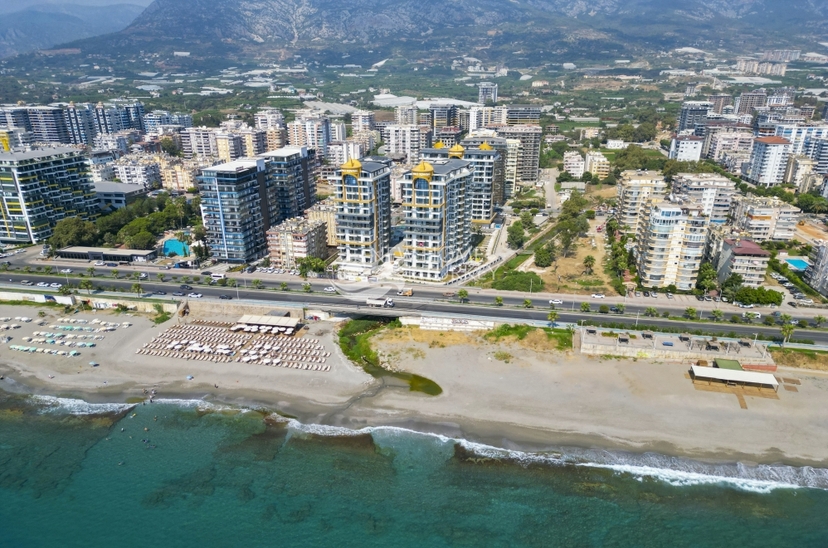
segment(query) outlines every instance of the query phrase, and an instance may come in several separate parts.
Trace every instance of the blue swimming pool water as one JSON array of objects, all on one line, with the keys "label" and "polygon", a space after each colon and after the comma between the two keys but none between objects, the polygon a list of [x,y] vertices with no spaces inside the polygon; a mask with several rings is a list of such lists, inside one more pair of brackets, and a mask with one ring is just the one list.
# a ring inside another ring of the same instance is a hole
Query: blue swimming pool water
[{"label": "blue swimming pool water", "polygon": [[809,265],[805,260],[796,258],[790,258],[785,260],[791,267],[797,270],[806,270]]},{"label": "blue swimming pool water", "polygon": [[176,239],[169,239],[164,242],[163,247],[163,252],[165,256],[168,256],[170,252],[174,252],[181,257],[186,257],[190,255],[190,251],[188,246],[184,243]]}]

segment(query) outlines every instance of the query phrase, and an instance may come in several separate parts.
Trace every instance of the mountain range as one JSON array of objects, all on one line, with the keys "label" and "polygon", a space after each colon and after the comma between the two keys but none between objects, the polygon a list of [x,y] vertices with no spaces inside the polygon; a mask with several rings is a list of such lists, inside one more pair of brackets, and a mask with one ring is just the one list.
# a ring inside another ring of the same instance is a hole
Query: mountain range
[{"label": "mountain range", "polygon": [[375,49],[408,55],[458,52],[488,59],[517,54],[532,58],[577,51],[615,55],[643,48],[654,50],[687,45],[746,49],[813,42],[813,38],[828,31],[828,2],[822,0],[589,0],[364,0],[155,0],[128,27],[114,34],[77,43],[82,49],[107,51],[185,49],[204,54],[274,54],[286,57],[298,52],[325,52],[337,55],[360,49]]}]

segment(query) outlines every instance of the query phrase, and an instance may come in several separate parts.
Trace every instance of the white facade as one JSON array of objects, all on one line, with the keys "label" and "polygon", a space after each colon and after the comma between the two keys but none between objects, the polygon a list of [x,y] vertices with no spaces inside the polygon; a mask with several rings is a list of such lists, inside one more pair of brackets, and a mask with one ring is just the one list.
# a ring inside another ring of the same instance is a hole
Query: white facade
[{"label": "white facade", "polygon": [[159,162],[149,157],[124,157],[112,164],[114,178],[123,183],[139,185],[146,189],[150,189],[157,185],[161,185],[161,172]]},{"label": "white facade", "polygon": [[573,177],[578,179],[582,178],[585,171],[585,160],[578,151],[568,151],[564,153],[563,166],[563,170],[568,173]]},{"label": "white facade", "polygon": [[371,111],[360,110],[352,113],[351,116],[352,128],[353,132],[364,131],[370,131],[375,129],[374,122],[375,124],[375,114]]},{"label": "white facade", "polygon": [[704,142],[703,137],[688,136],[673,138],[668,158],[682,162],[697,162],[701,159],[702,149]]},{"label": "white facade", "polygon": [[328,147],[328,155],[327,159],[330,165],[341,165],[352,159],[360,159],[364,156],[364,152],[360,143],[355,141],[347,141],[335,142],[330,143]]},{"label": "white facade", "polygon": [[733,223],[737,230],[746,233],[750,239],[759,242],[770,240],[779,241],[789,241],[793,239],[800,216],[801,210],[775,197],[737,196],[733,201],[732,217]]},{"label": "white facade", "polygon": [[750,160],[742,173],[745,178],[756,185],[769,187],[778,185],[783,182],[790,152],[790,143],[785,139],[778,137],[763,137],[755,139]]},{"label": "white facade", "polygon": [[591,151],[586,154],[585,159],[585,171],[590,173],[595,177],[601,180],[605,179],[610,174],[610,162],[601,152]]},{"label": "white facade", "polygon": [[701,173],[697,174],[678,174],[673,178],[672,190],[674,194],[686,196],[699,205],[702,209],[704,214],[710,217],[711,224],[725,224],[729,215],[733,199],[736,194],[736,182],[718,174],[708,173]]},{"label": "white facade", "polygon": [[718,162],[728,153],[743,153],[749,156],[752,151],[755,137],[752,132],[748,131],[730,132],[718,131],[710,134],[707,157]]},{"label": "white facade", "polygon": [[631,170],[623,172],[617,186],[618,203],[616,216],[620,224],[627,233],[635,234],[648,201],[662,199],[666,196],[667,184],[661,172],[649,171],[635,171]]},{"label": "white facade", "polygon": [[816,240],[812,242],[812,248],[810,256],[811,263],[805,273],[804,277],[811,287],[823,295],[828,295],[828,241],[824,240]]},{"label": "white facade", "polygon": [[419,126],[413,125],[395,125],[384,128],[384,141],[386,153],[406,154],[406,163],[413,164],[418,161],[421,145],[421,131]]},{"label": "white facade", "polygon": [[285,122],[284,115],[279,110],[273,109],[266,109],[256,113],[254,116],[254,124],[257,129],[280,129],[285,127]]}]

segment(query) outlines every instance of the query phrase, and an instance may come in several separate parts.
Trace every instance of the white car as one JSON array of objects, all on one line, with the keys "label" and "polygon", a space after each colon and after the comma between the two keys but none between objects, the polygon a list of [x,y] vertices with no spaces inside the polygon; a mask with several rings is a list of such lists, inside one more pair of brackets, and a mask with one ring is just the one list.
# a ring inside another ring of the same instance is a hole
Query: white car
[{"label": "white car", "polygon": [[67,268],[68,269],[64,269],[60,270],[60,273],[67,274],[73,273],[72,272],[72,270]]},{"label": "white car", "polygon": [[21,284],[25,286],[30,286],[34,285],[33,282],[32,282],[28,280],[24,280],[20,282],[22,283]]},{"label": "white car", "polygon": [[49,283],[47,282],[39,282],[35,285],[37,285],[37,287],[49,287]]},{"label": "white car", "polygon": [[333,286],[329,286],[324,288],[324,292],[333,293],[337,292],[336,291],[336,290]]},{"label": "white car", "polygon": [[191,293],[187,295],[190,298],[202,298],[202,294],[198,293]]},{"label": "white car", "polygon": [[559,299],[551,299],[549,302],[550,305],[561,305],[563,304],[563,300]]},{"label": "white car", "polygon": [[51,283],[49,286],[49,287],[57,289],[60,289],[62,286],[62,284],[58,283]]},{"label": "white car", "polygon": [[601,299],[605,298],[605,295],[600,293],[595,293],[591,295],[592,298]]},{"label": "white car", "polygon": [[101,261],[98,261],[94,263],[94,266],[99,267],[105,266],[105,262]]}]

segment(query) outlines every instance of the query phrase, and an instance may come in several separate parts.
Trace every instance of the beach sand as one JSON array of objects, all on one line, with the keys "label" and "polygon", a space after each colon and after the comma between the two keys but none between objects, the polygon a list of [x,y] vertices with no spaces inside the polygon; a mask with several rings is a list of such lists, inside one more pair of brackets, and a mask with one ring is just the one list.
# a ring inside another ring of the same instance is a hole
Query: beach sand
[{"label": "beach sand", "polygon": [[[546,449],[570,446],[656,452],[702,459],[828,466],[828,405],[828,375],[820,371],[790,370],[776,375],[800,380],[796,392],[780,389],[777,399],[746,397],[747,409],[742,409],[735,395],[697,390],[685,375],[689,365],[638,360],[593,359],[573,351],[556,351],[542,338],[529,336],[525,341],[486,342],[476,334],[428,332],[406,327],[376,338],[375,347],[394,367],[425,376],[441,385],[443,393],[436,397],[409,391],[407,386],[392,379],[375,380],[344,358],[335,341],[336,325],[325,322],[314,323],[302,336],[318,338],[330,353],[328,373],[235,363],[215,363],[168,359],[136,354],[137,349],[178,320],[156,327],[145,317],[89,312],[72,317],[134,322],[132,327],[107,334],[97,347],[72,358],[14,352],[0,345],[0,371],[10,378],[0,382],[0,389],[12,389],[19,383],[31,392],[100,401],[120,401],[143,396],[143,389],[157,389],[159,398],[195,398],[240,405],[268,407],[304,421],[353,427],[391,425],[457,436],[507,448]],[[37,316],[36,308],[0,306],[0,316]],[[9,333],[15,344],[40,326],[30,323]],[[59,314],[48,308],[50,325]],[[99,368],[88,365],[90,361],[100,362]]]}]

